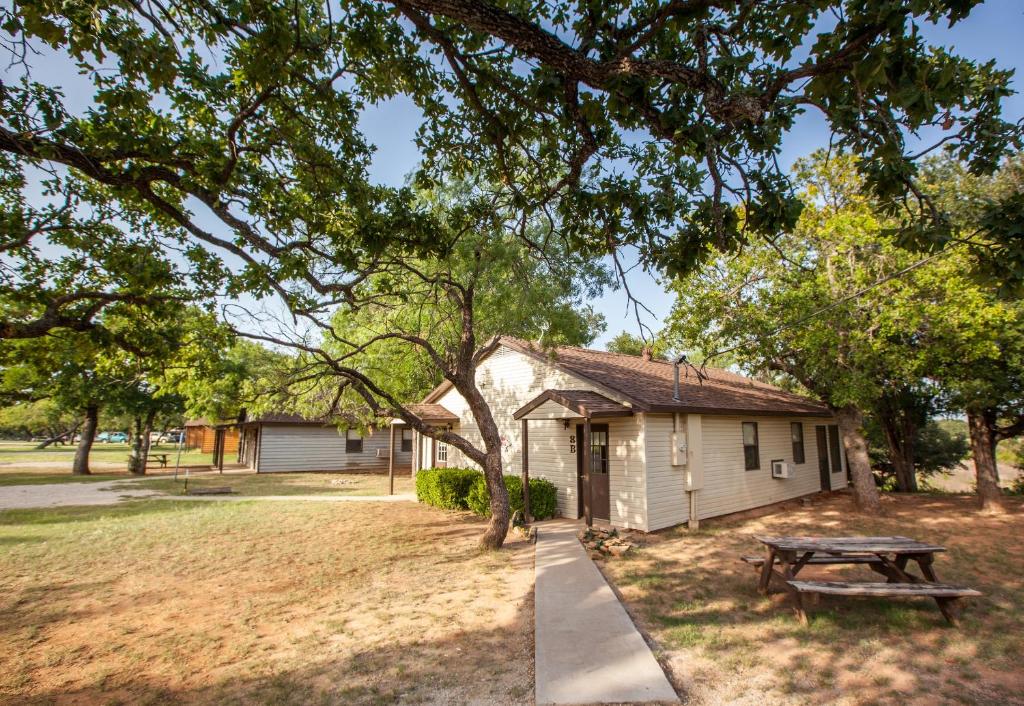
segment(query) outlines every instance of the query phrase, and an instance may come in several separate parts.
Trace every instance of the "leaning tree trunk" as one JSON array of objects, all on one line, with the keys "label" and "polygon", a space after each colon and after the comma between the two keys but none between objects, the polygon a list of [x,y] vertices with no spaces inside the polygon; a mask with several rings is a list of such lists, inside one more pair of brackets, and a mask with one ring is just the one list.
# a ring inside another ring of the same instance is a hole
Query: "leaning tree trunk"
[{"label": "leaning tree trunk", "polygon": [[995,453],[996,447],[996,415],[985,410],[980,412],[968,411],[967,415],[970,440],[976,473],[977,494],[981,509],[991,512],[1000,512],[1004,510],[1003,494],[999,484],[998,470]]},{"label": "leaning tree trunk", "polygon": [[865,512],[880,514],[882,510],[879,493],[873,477],[868,451],[868,447],[862,428],[863,416],[859,409],[851,404],[834,410],[843,441],[852,479],[854,499],[858,508]]},{"label": "leaning tree trunk", "polygon": [[98,406],[91,405],[85,408],[85,417],[82,427],[81,438],[75,452],[72,471],[73,475],[87,475],[91,474],[89,466],[89,457],[98,426]]},{"label": "leaning tree trunk", "polygon": [[490,500],[491,517],[487,529],[480,540],[481,547],[487,549],[500,549],[509,531],[510,518],[509,495],[504,482],[501,453],[501,435],[488,405],[473,383],[470,389],[463,391],[475,419],[485,447],[485,459],[482,465]]}]

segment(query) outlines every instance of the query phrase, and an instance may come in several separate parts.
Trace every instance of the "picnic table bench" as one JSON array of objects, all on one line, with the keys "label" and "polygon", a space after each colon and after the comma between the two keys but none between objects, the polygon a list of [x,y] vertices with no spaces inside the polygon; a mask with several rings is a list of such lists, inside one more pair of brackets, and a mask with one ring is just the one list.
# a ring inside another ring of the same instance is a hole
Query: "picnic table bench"
[{"label": "picnic table bench", "polygon": [[[945,550],[942,546],[925,543],[901,536],[888,537],[756,537],[767,548],[764,559],[748,556],[740,558],[759,569],[758,591],[767,596],[772,578],[776,578],[793,597],[798,615],[802,622],[807,622],[805,594],[809,603],[815,602],[820,595],[913,597],[922,596],[933,597],[946,620],[955,625],[958,620],[958,599],[982,595],[976,590],[939,583],[933,567],[934,555]],[[838,565],[842,564],[865,565],[887,578],[886,582],[796,581],[797,574],[807,565]],[[907,568],[910,561],[916,561],[922,576],[909,572]]]},{"label": "picnic table bench", "polygon": [[[155,459],[161,468],[167,467],[169,462],[169,454],[163,453],[159,453],[157,454],[149,454],[147,457],[147,463],[151,460]],[[132,456],[127,456],[128,460],[131,461]]]}]

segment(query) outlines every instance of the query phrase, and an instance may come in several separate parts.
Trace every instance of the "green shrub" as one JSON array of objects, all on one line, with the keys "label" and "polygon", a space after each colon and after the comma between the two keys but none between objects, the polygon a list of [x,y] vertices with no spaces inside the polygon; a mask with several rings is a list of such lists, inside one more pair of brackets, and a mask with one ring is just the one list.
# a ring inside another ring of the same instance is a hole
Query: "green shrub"
[{"label": "green shrub", "polygon": [[[531,507],[531,514],[535,520],[547,519],[554,516],[557,505],[557,491],[555,485],[545,479],[531,478],[529,482]],[[467,499],[468,508],[475,513],[484,517],[490,517],[490,498],[485,479],[482,475],[474,482]],[[504,475],[504,482],[509,494],[511,513],[520,512],[524,509],[521,477],[517,476]]]},{"label": "green shrub", "polygon": [[467,509],[467,497],[476,480],[483,477],[481,472],[473,469],[451,467],[453,468],[432,468],[419,471],[416,475],[416,492],[418,501],[440,508],[452,510]]}]

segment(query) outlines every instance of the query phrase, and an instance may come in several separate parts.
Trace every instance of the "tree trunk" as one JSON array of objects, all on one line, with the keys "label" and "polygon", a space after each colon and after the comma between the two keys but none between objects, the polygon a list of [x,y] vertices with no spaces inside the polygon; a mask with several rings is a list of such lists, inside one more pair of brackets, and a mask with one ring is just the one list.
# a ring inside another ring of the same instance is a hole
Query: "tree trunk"
[{"label": "tree trunk", "polygon": [[852,480],[854,499],[858,508],[862,511],[879,515],[882,511],[879,493],[874,480],[868,453],[868,446],[862,430],[863,414],[852,404],[833,410],[837,420],[845,449]]},{"label": "tree trunk", "polygon": [[149,411],[144,419],[136,416],[133,421],[133,433],[128,468],[129,472],[135,475],[144,475],[146,471],[146,463],[150,443],[149,438],[155,416],[155,411]]},{"label": "tree trunk", "polygon": [[977,494],[981,509],[991,512],[1000,512],[1004,510],[1003,493],[999,485],[998,469],[996,461],[996,429],[997,419],[995,414],[987,409],[978,412],[968,411],[967,415],[971,447],[976,471]]},{"label": "tree trunk", "polygon": [[51,436],[37,445],[35,449],[40,450],[45,448],[54,443],[73,443],[75,435],[81,423],[81,422],[75,424],[72,429],[59,432],[50,431]]},{"label": "tree trunk", "polygon": [[903,414],[892,415],[879,413],[879,421],[884,432],[889,450],[889,456],[893,465],[898,491],[903,492],[916,492],[918,489],[916,477],[914,438],[916,434],[916,425]]},{"label": "tree trunk", "polygon": [[73,475],[87,475],[91,474],[89,466],[89,457],[98,427],[98,406],[91,405],[85,408],[85,416],[82,428],[81,439],[76,449],[72,471]]},{"label": "tree trunk", "polygon": [[151,444],[151,435],[153,430],[153,426],[156,414],[155,410],[148,411],[144,421],[142,430],[141,453],[141,460],[140,473],[145,475],[146,469],[146,465]]},{"label": "tree trunk", "polygon": [[501,435],[488,405],[476,386],[475,381],[461,391],[468,402],[484,443],[485,455],[483,470],[490,498],[491,519],[487,528],[480,540],[480,546],[485,549],[497,549],[501,548],[509,530],[510,520],[509,498],[503,477]]}]

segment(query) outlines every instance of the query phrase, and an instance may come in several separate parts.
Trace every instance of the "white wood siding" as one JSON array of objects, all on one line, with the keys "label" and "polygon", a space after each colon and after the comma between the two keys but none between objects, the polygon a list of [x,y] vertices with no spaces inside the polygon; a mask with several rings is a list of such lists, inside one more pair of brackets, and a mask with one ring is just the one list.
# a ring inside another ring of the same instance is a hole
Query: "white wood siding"
[{"label": "white wood siding", "polygon": [[[521,473],[521,421],[513,418],[514,412],[546,389],[593,390],[619,402],[626,401],[620,394],[563,372],[544,362],[503,346],[481,364],[477,371],[477,381],[496,421],[503,441],[503,472],[512,476]],[[646,515],[644,503],[642,422],[638,416],[595,420],[609,425],[610,507],[611,521],[618,526],[645,529]],[[569,437],[575,435],[576,419],[570,420],[570,429],[565,429],[562,420],[530,421],[530,473],[532,477],[545,478],[557,485],[559,514],[571,518],[578,517],[578,499],[575,455],[570,453]],[[455,430],[474,443],[480,443],[479,433],[471,412],[462,396],[453,388],[436,401],[461,418]],[[457,449],[449,448],[449,466],[474,466]],[[541,413],[565,415],[566,411],[559,405],[546,402]]]},{"label": "white wood siding", "polygon": [[594,420],[597,424],[607,422],[609,427],[610,521],[615,526],[648,531],[647,500],[647,488],[645,480],[645,415],[638,414],[630,417],[625,417]]},{"label": "white wood siding", "polygon": [[[508,348],[502,345],[477,368],[477,382],[497,424],[503,441],[503,465],[505,474],[517,474],[521,472],[521,422],[513,418],[513,413],[546,389],[568,389],[596,391],[618,402],[626,401],[618,394],[565,373],[546,363]],[[456,431],[476,445],[481,442],[474,418],[462,395],[451,388],[437,402],[458,416],[459,422]],[[473,466],[458,449],[450,448],[448,466]]]},{"label": "white wood siding", "polygon": [[[698,494],[698,518],[703,519],[754,508],[816,492],[821,488],[814,425],[827,424],[832,420],[783,417],[712,416],[704,415],[702,428],[704,455],[704,487]],[[793,466],[793,477],[786,479],[771,478],[770,460],[781,459],[793,464],[790,424],[793,420],[804,423],[805,463]],[[746,421],[758,423],[760,470],[745,471],[742,438],[742,424]]]},{"label": "white wood siding", "polygon": [[[576,420],[570,420],[570,429],[565,429],[562,420],[530,420],[529,425],[529,467],[531,477],[548,479],[557,487],[557,511],[562,517],[578,518],[579,499],[577,487],[577,465],[576,454],[571,451],[570,443],[576,435],[575,428]],[[521,465],[516,469],[511,469],[506,465],[505,474],[518,474],[521,470]]]},{"label": "white wood siding", "polygon": [[[345,471],[386,472],[388,468],[388,457],[377,457],[378,448],[386,452],[389,442],[390,431],[386,429],[377,430],[363,438],[363,453],[346,454],[346,435],[333,427],[322,427],[311,425],[288,425],[262,424],[258,472]],[[396,431],[395,446],[396,450],[395,468],[405,472],[411,464],[411,452],[400,452],[400,436]]]},{"label": "white wood siding", "polygon": [[[686,522],[689,518],[689,497],[687,493],[687,466],[671,466],[671,437],[673,430],[673,422],[672,415],[646,415],[646,432],[647,494],[648,532]],[[680,415],[680,427],[685,431],[687,415]]]}]

